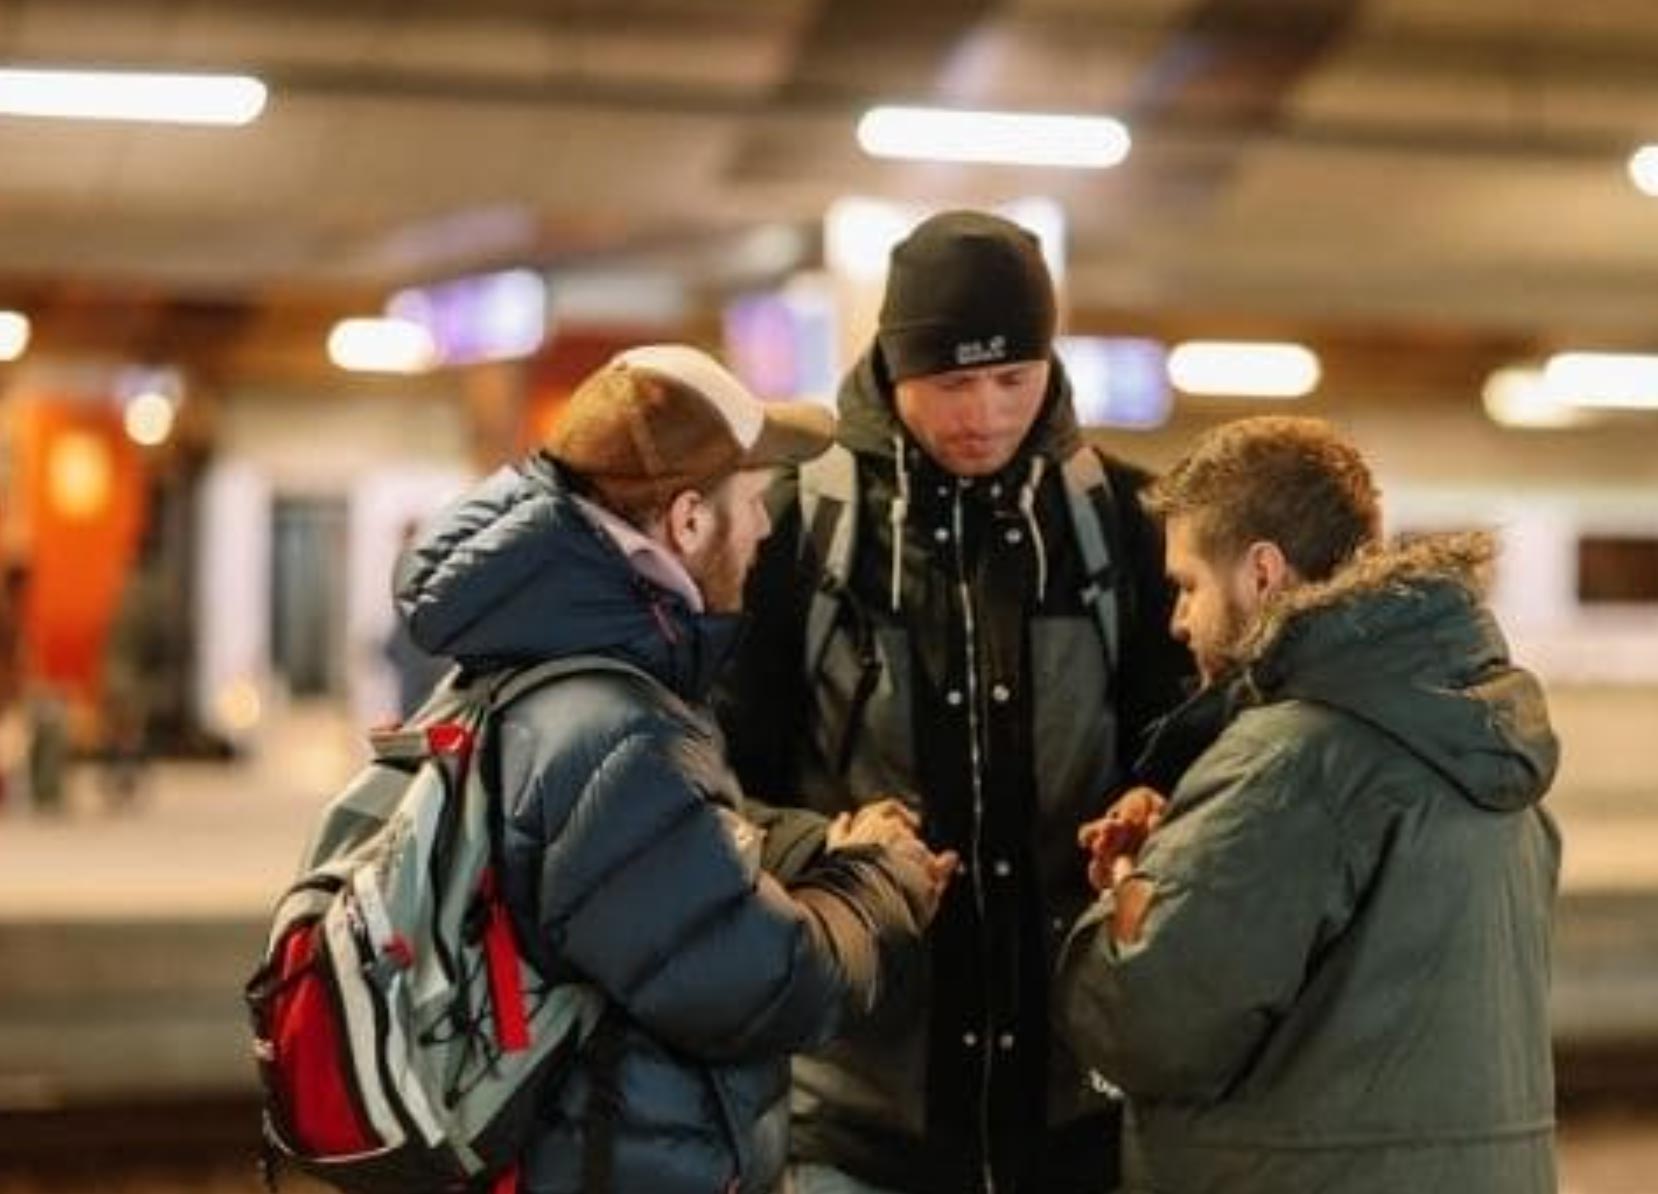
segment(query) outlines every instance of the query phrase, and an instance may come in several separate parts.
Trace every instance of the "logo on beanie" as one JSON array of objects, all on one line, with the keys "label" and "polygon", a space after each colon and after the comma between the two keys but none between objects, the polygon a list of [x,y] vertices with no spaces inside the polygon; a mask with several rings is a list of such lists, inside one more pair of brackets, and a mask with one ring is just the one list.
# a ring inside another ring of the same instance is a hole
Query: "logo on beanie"
[{"label": "logo on beanie", "polygon": [[958,342],[953,350],[957,367],[966,367],[1004,360],[1007,354],[1007,337],[1003,335],[996,335],[984,340],[973,340]]}]

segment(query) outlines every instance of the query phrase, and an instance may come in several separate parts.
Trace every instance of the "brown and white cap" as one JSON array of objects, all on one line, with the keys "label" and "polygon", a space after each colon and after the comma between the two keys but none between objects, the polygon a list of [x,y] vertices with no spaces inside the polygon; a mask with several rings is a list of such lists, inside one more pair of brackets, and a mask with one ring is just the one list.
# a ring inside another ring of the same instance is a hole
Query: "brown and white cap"
[{"label": "brown and white cap", "polygon": [[662,344],[635,348],[619,354],[580,383],[544,445],[553,457],[592,486],[602,500],[625,509],[655,508],[685,489],[708,489],[736,471],[807,461],[827,449],[834,438],[834,418],[826,408],[806,402],[763,402],[709,354],[684,344]]}]

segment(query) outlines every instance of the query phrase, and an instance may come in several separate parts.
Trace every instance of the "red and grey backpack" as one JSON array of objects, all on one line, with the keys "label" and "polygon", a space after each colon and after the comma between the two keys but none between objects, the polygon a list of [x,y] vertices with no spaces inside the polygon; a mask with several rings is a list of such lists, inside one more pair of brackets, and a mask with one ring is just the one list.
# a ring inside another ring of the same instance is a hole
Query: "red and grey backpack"
[{"label": "red and grey backpack", "polygon": [[520,950],[499,886],[497,866],[501,811],[485,765],[494,715],[532,690],[577,672],[633,669],[613,660],[586,656],[444,683],[408,725],[370,735],[375,756],[327,807],[295,880],[278,904],[261,963],[246,987],[263,1090],[268,1181],[281,1161],[349,1192],[411,1194],[516,1189],[517,1164],[546,1083],[556,1080],[600,1021],[605,1002],[595,990],[567,976],[556,982],[537,972]]}]

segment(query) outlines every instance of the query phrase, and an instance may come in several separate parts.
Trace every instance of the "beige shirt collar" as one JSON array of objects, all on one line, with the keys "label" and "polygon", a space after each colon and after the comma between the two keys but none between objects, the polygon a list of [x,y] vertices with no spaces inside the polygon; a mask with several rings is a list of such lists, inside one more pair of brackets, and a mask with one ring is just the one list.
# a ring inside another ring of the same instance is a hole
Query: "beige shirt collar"
[{"label": "beige shirt collar", "polygon": [[680,560],[658,542],[603,506],[577,495],[574,500],[593,523],[613,541],[638,573],[658,586],[683,598],[693,613],[701,613],[704,609],[703,597],[695,582]]}]

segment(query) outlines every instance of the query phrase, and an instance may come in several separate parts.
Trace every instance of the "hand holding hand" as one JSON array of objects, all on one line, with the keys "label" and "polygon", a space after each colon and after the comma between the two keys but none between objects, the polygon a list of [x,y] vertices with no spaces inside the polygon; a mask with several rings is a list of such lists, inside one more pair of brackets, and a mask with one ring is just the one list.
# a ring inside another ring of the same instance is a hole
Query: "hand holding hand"
[{"label": "hand holding hand", "polygon": [[959,858],[955,851],[932,852],[919,838],[912,836],[887,843],[884,848],[899,862],[914,908],[924,928],[933,920],[950,880],[959,866]]},{"label": "hand holding hand", "polygon": [[839,814],[829,824],[826,836],[826,848],[831,851],[857,845],[887,845],[907,839],[915,840],[920,826],[919,816],[896,797],[887,797],[864,805],[853,812]]}]

